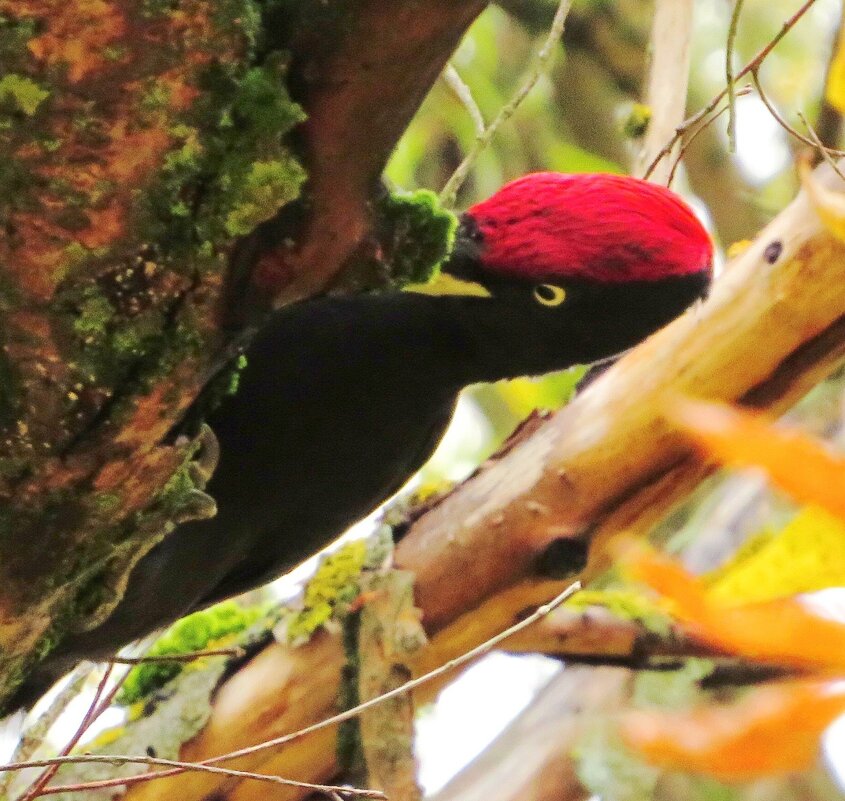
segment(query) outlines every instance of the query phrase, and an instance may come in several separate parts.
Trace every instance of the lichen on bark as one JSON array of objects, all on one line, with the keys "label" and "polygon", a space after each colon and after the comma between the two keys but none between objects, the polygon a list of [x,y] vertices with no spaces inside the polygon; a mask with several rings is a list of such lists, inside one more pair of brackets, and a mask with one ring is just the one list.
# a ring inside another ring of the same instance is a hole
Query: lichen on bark
[{"label": "lichen on bark", "polygon": [[[251,0],[157,2],[153,0],[69,0],[0,0],[0,388],[0,570],[5,588],[0,599],[0,672],[17,675],[38,641],[44,653],[61,634],[58,628],[93,610],[92,590],[121,584],[111,573],[124,551],[153,541],[167,531],[168,482],[188,456],[188,445],[166,443],[166,434],[218,362],[225,344],[216,318],[231,252],[240,238],[299,196],[306,174],[289,142],[289,134],[305,117],[286,89],[287,57],[267,36],[261,3]],[[10,687],[0,680],[0,696]]]},{"label": "lichen on bark", "polygon": [[[392,148],[464,31],[486,3],[431,0],[424,13],[410,0],[367,0],[353,5],[294,0],[0,0],[0,75],[9,76],[0,87],[0,471],[0,699],[6,697],[21,674],[60,638],[64,627],[84,626],[87,616],[103,608],[102,588],[119,587],[129,551],[146,547],[173,526],[161,497],[171,477],[189,460],[189,447],[173,440],[173,426],[224,362],[235,365],[232,327],[255,321],[274,302],[279,305],[327,290],[343,271],[346,290],[383,287],[429,270],[447,247],[450,219],[404,206],[378,208],[378,179]],[[229,369],[219,376],[222,392],[228,391],[237,373]],[[307,172],[307,198],[297,199]],[[370,114],[375,102],[390,113]]]}]

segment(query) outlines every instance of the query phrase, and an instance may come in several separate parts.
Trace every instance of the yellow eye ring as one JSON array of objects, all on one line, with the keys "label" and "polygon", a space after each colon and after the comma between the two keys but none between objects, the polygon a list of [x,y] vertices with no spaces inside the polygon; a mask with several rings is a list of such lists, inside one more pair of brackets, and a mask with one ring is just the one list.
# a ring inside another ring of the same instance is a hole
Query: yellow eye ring
[{"label": "yellow eye ring", "polygon": [[565,289],[559,286],[551,284],[539,284],[533,288],[533,296],[536,301],[542,305],[550,307],[555,307],[561,305],[564,301],[566,297],[566,293]]}]

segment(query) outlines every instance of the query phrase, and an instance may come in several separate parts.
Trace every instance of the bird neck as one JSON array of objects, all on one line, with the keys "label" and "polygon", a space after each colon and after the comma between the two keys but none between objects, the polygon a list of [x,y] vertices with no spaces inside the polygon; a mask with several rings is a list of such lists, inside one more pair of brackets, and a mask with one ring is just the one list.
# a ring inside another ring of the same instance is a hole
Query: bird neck
[{"label": "bird neck", "polygon": [[391,376],[394,381],[406,382],[420,391],[454,394],[468,384],[547,372],[576,364],[583,351],[576,330],[553,314],[554,323],[547,329],[543,324],[544,320],[511,307],[507,300],[458,296],[432,296],[413,293],[397,292],[346,298],[326,298],[301,304],[282,314],[291,314],[291,338],[302,348],[312,351],[309,361],[320,363],[339,360],[361,366],[361,370],[369,375]]}]

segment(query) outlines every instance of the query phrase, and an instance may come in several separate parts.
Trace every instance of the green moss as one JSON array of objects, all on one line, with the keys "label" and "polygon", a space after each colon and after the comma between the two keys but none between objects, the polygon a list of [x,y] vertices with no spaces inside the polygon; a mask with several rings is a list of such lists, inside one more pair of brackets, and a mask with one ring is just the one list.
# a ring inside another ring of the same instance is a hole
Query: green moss
[{"label": "green moss", "polygon": [[125,47],[118,45],[114,46],[106,46],[101,50],[103,57],[109,61],[117,62],[124,58],[127,52]]},{"label": "green moss", "polygon": [[303,596],[302,609],[292,614],[286,621],[287,638],[292,644],[307,641],[317,629],[331,619],[339,609],[356,598],[359,591],[358,578],[367,561],[368,547],[366,540],[355,540],[323,558],[316,572],[306,586]]},{"label": "green moss", "polygon": [[299,196],[306,174],[284,141],[287,133],[305,117],[300,107],[290,99],[284,84],[286,65],[279,53],[269,53],[261,65],[237,65],[215,62],[206,69],[200,80],[203,91],[186,118],[171,128],[171,135],[182,143],[167,156],[156,185],[146,198],[145,237],[162,245],[165,252],[194,268],[221,265],[219,257],[234,237],[245,235]]},{"label": "green moss", "polygon": [[[102,276],[96,281],[74,282],[72,271],[51,298],[51,307],[57,321],[56,332],[62,344],[65,357],[73,369],[68,374],[67,391],[75,390],[76,385],[115,387],[114,410],[132,410],[132,395],[148,390],[178,364],[199,352],[203,345],[203,337],[196,324],[194,308],[188,306],[171,318],[168,307],[159,303],[156,285],[126,284],[136,280],[135,275],[118,269]],[[86,258],[97,256],[91,251],[85,251]]]},{"label": "green moss", "polygon": [[226,231],[233,236],[245,236],[261,223],[272,218],[284,205],[297,198],[307,174],[295,159],[289,157],[283,160],[253,163],[241,185],[237,196],[232,199],[233,207],[226,217]]},{"label": "green moss", "polygon": [[186,466],[184,464],[168,481],[163,488],[158,498],[158,502],[167,507],[173,506],[174,508],[179,505],[179,499],[184,497],[184,495],[195,488],[193,483],[189,476]]},{"label": "green moss", "polygon": [[115,315],[115,309],[106,297],[93,286],[87,288],[83,293],[83,299],[73,325],[74,330],[82,337],[86,339],[91,337],[100,338],[106,336],[106,327]]},{"label": "green moss", "polygon": [[623,135],[628,138],[635,139],[643,137],[648,129],[652,114],[651,108],[647,105],[635,102],[632,106],[628,115],[624,120],[622,125]]},{"label": "green moss", "polygon": [[592,606],[602,606],[618,618],[638,622],[650,631],[665,636],[669,630],[669,620],[665,614],[639,592],[623,588],[610,588],[602,590],[582,590],[566,603],[566,607],[580,610]]},{"label": "green moss", "polygon": [[248,363],[247,357],[242,354],[237,358],[233,370],[229,372],[228,381],[224,393],[228,396],[234,396],[238,391],[241,372],[245,369]]},{"label": "green moss", "polygon": [[28,116],[33,116],[42,102],[49,96],[49,92],[30,79],[17,74],[11,73],[0,78],[0,103],[9,103],[17,110]]},{"label": "green moss", "polygon": [[95,492],[90,497],[90,502],[98,514],[107,515],[118,509],[121,503],[121,498],[118,493],[110,492]]},{"label": "green moss", "polygon": [[[258,607],[244,607],[233,601],[227,601],[206,610],[192,614],[173,625],[147,652],[148,657],[189,653],[208,649],[221,640],[244,631],[266,615],[265,609]],[[116,701],[122,705],[129,705],[146,697],[163,686],[186,668],[186,663],[163,662],[139,665],[130,672]]]},{"label": "green moss", "polygon": [[149,313],[122,322],[120,326],[115,328],[111,340],[111,349],[117,358],[129,360],[147,353],[157,344],[161,345],[160,340],[162,336],[160,315],[156,313]]},{"label": "green moss", "polygon": [[8,72],[24,69],[31,59],[31,54],[28,49],[28,42],[37,35],[38,20],[34,17],[22,16],[18,18],[13,18],[0,14],[0,62]]},{"label": "green moss", "polygon": [[[34,187],[38,186],[39,181],[19,159],[13,158],[11,148],[6,149],[1,135],[0,138],[0,150],[4,157],[0,161],[0,225],[4,225],[8,217],[8,209],[30,208],[32,204],[31,195]],[[2,114],[0,114],[0,122],[2,122]]]},{"label": "green moss", "polygon": [[457,223],[455,216],[440,205],[437,195],[427,190],[420,190],[410,193],[390,193],[376,203],[376,209],[378,236],[391,279],[398,285],[427,281],[439,264],[448,254],[453,244]]},{"label": "green moss", "polygon": [[84,264],[90,255],[90,251],[80,243],[76,242],[72,242],[65,248],[63,253],[64,257],[64,262],[63,268],[66,273]]},{"label": "green moss", "polygon": [[[64,613],[64,618],[71,626],[77,626],[82,621],[101,620],[103,607],[111,610],[119,599],[115,592],[108,569],[104,567],[91,575],[80,587],[73,602]],[[62,622],[61,626],[54,625],[53,631],[58,633],[65,630],[66,624]],[[111,533],[112,529],[103,533]]]}]

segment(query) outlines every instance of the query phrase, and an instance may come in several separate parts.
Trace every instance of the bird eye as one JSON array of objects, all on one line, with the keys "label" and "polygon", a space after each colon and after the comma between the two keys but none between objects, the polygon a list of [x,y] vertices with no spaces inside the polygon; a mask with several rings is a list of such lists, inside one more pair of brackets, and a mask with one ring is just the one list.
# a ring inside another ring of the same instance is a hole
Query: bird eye
[{"label": "bird eye", "polygon": [[561,287],[551,284],[540,284],[534,287],[533,292],[534,299],[542,305],[552,307],[557,306],[564,302],[566,295],[566,291]]}]

